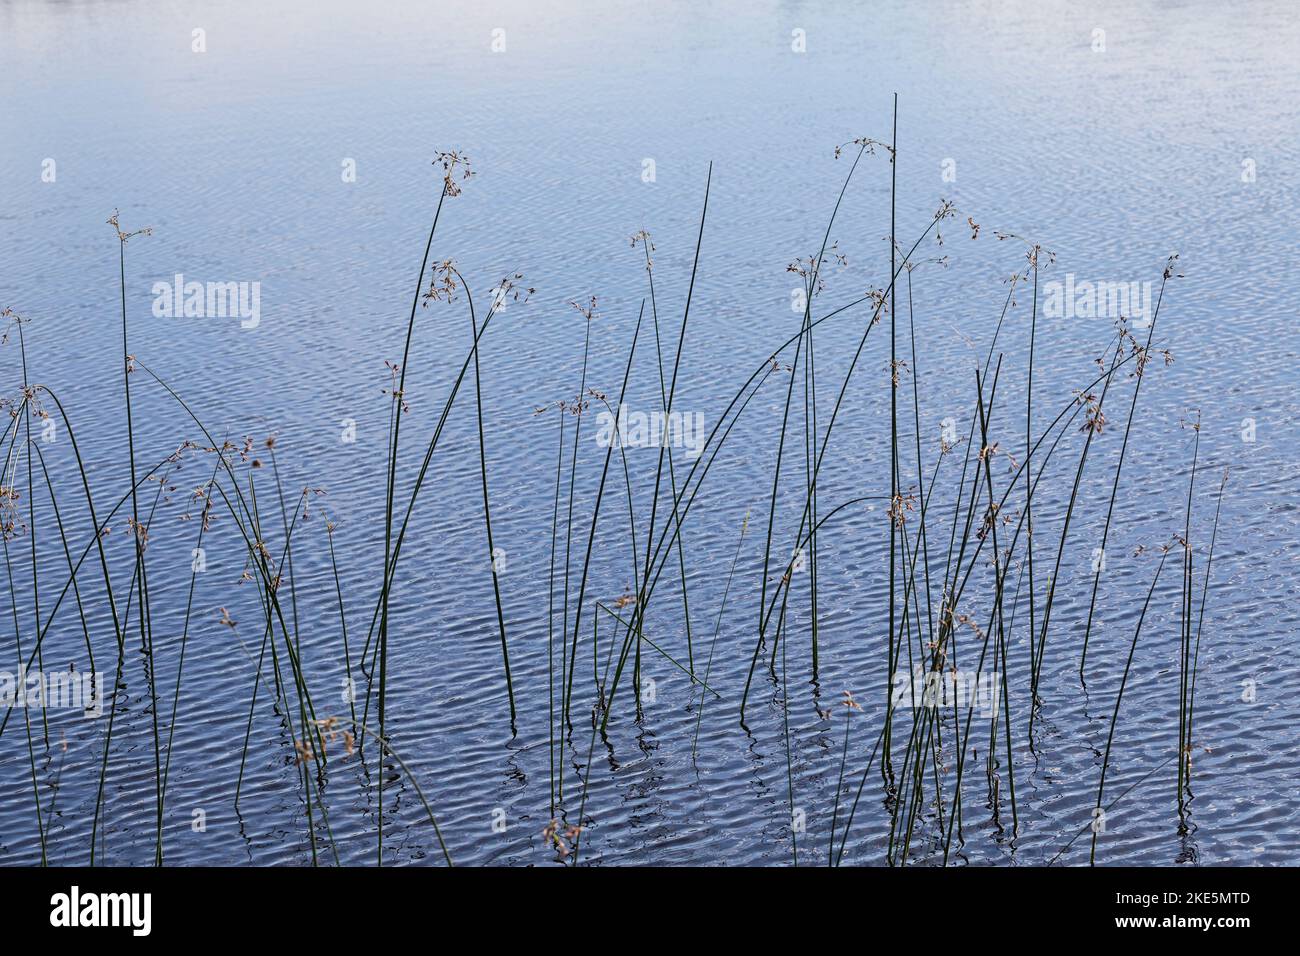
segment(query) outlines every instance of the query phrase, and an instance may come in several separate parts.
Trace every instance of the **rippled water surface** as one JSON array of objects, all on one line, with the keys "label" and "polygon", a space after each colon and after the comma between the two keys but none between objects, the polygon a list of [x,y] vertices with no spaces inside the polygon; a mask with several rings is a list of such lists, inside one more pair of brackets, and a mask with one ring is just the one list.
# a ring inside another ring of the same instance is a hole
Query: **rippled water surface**
[{"label": "rippled water surface", "polygon": [[[792,590],[784,657],[760,653],[743,728],[737,715],[755,645],[774,465],[789,377],[778,369],[752,400],[711,468],[646,616],[646,635],[676,661],[710,662],[708,704],[674,663],[643,645],[643,716],[634,720],[630,670],[590,759],[594,616],[603,670],[616,622],[594,608],[634,588],[627,485],[643,563],[658,452],[636,447],[614,458],[597,527],[580,628],[571,735],[553,749],[548,654],[570,640],[603,458],[591,407],[578,436],[569,593],[549,586],[561,413],[535,410],[579,393],[587,322],[571,304],[598,297],[584,382],[615,402],[647,283],[638,230],[652,233],[659,340],[671,378],[708,181],[708,203],[674,403],[714,427],[746,377],[799,328],[787,263],[816,253],[858,137],[889,141],[897,91],[897,237],[909,248],[945,199],[961,211],[920,246],[908,289],[918,345],[903,371],[904,483],[916,486],[910,376],[917,377],[927,487],[944,418],[968,434],[982,362],[1024,251],[1022,235],[1055,254],[1042,277],[1159,283],[1167,255],[1180,254],[1161,309],[1156,344],[1129,439],[1083,685],[1077,673],[1092,570],[1134,380],[1118,375],[1087,461],[1059,573],[1030,747],[1028,587],[1009,636],[1012,766],[1018,829],[989,796],[985,728],[975,731],[950,864],[1087,863],[1089,823],[1119,678],[1161,546],[1184,527],[1196,415],[1201,422],[1192,522],[1197,602],[1221,476],[1229,468],[1202,631],[1190,803],[1181,832],[1176,804],[1181,552],[1172,552],[1143,627],[1112,749],[1102,863],[1300,864],[1297,626],[1297,203],[1300,199],[1300,14],[1291,2],[1188,3],[1036,4],[637,3],[307,4],[0,3],[0,304],[26,317],[27,380],[47,384],[68,414],[102,521],[129,487],[114,208],[126,230],[153,227],[125,247],[133,424],[141,473],[202,433],[143,367],[167,381],[218,439],[251,437],[262,468],[238,471],[277,561],[302,488],[314,488],[278,593],[321,718],[350,719],[336,565],[354,672],[367,637],[382,567],[389,387],[441,182],[435,152],[463,150],[476,173],[442,211],[431,258],[455,260],[481,315],[500,276],[521,272],[533,296],[500,312],[481,344],[484,439],[518,718],[511,732],[484,519],[472,377],[460,393],[415,509],[393,592],[387,667],[387,732],[433,808],[456,863],[547,865],[563,859],[542,838],[551,817],[582,823],[584,863],[824,863],[839,789],[839,834],[888,701],[889,323],[872,331],[843,399],[817,492],[822,513],[856,497],[818,536],[818,669],[813,679],[807,590]],[[270,649],[252,702],[264,627],[239,528],[218,508],[191,596],[192,492],[211,476],[212,458],[190,452],[160,485],[145,484],[154,685],[136,626],[126,512],[108,519],[116,612],[130,618],[96,836],[98,863],[152,863],[156,848],[155,722],[167,775],[163,853],[173,864],[310,864],[314,849],[288,715],[277,707]],[[108,716],[11,710],[0,743],[0,859],[38,862],[37,797],[51,863],[88,861]],[[10,458],[20,518],[36,529],[41,588],[32,592],[30,528],[6,541],[13,585],[0,595],[5,667],[29,653],[66,579],[67,561],[40,468],[51,471],[73,561],[92,539],[72,441],[59,416],[28,493],[26,457]],[[367,755],[332,760],[311,815],[322,862],[373,863],[382,784],[385,863],[442,861],[410,776]],[[409,359],[397,494],[404,503],[471,338],[464,296],[419,308]],[[880,149],[862,159],[830,233],[838,252],[813,307],[818,316],[889,283],[890,162]],[[1111,318],[1056,317],[1039,313],[1033,362],[1036,435],[1090,383],[1114,333]],[[86,630],[69,595],[41,645],[45,669],[113,669],[118,653],[98,560],[78,572]],[[989,440],[1022,457],[1031,293],[1022,284],[996,342],[1003,359]],[[179,273],[192,280],[260,282],[260,320],[156,317],[152,286]],[[1084,434],[1071,425],[1034,499],[1040,616]],[[817,327],[818,419],[823,430],[871,313],[861,303]],[[873,765],[845,847],[846,863],[885,863],[893,803]],[[801,365],[772,551],[784,564],[797,530],[805,477]],[[942,823],[928,784],[910,859],[941,863],[958,757],[945,737]],[[962,454],[954,453],[937,482],[931,595],[937,602]],[[628,388],[628,407],[650,410],[660,399],[649,303]],[[13,328],[0,356],[8,398],[25,379]],[[558,579],[562,580],[573,416],[567,417]],[[986,580],[964,609],[983,621],[992,610]],[[842,788],[846,688],[857,697]],[[719,613],[745,515],[750,519],[723,614]],[[677,448],[672,476],[682,483],[695,459]],[[979,636],[962,630],[957,654],[978,657]]]}]

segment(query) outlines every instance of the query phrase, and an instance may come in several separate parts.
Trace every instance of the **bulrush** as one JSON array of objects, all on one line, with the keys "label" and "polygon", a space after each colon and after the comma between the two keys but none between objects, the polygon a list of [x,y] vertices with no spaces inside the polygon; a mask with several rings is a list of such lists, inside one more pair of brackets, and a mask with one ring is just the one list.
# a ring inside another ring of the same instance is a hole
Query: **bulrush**
[{"label": "bulrush", "polygon": [[[510,335],[515,306],[540,307],[522,272],[466,277],[437,231],[444,200],[460,196],[476,170],[460,150],[436,152],[430,174],[438,194],[401,341],[379,372],[388,425],[370,430],[376,482],[327,498],[324,480],[287,470],[298,433],[215,429],[129,340],[125,248],[134,236],[112,215],[121,284],[122,351],[111,358],[127,430],[109,442],[127,461],[90,469],[74,424],[53,388],[28,380],[25,319],[6,307],[0,341],[17,343],[23,379],[0,400],[0,517],[21,665],[38,664],[48,635],[84,637],[86,653],[115,656],[102,747],[85,775],[96,791],[85,827],[91,864],[128,824],[103,825],[108,798],[138,776],[150,783],[155,862],[163,862],[169,762],[195,737],[175,732],[200,691],[184,668],[189,629],[248,683],[232,802],[245,817],[244,787],[291,787],[311,863],[345,863],[331,818],[373,827],[363,851],[378,866],[416,855],[415,826],[452,858],[415,769],[393,747],[422,736],[421,709],[486,713],[502,731],[491,745],[518,756],[548,744],[519,766],[550,784],[520,815],[550,821],[510,852],[576,867],[604,838],[617,843],[618,768],[631,734],[648,753],[692,722],[691,761],[707,779],[712,748],[739,742],[753,756],[763,801],[778,807],[767,830],[792,862],[841,863],[848,851],[891,866],[943,861],[982,838],[1036,862],[1047,835],[1016,845],[1024,802],[1040,827],[1042,794],[1016,788],[1023,761],[1042,762],[1061,735],[1046,732],[1077,659],[1081,684],[1099,606],[1139,608],[1127,646],[1103,643],[1106,663],[1124,660],[1097,772],[1097,793],[1079,799],[1079,816],[1108,809],[1107,773],[1122,747],[1121,704],[1148,614],[1156,613],[1162,567],[1181,557],[1178,731],[1167,728],[1166,813],[1188,832],[1196,733],[1196,684],[1226,469],[1211,525],[1201,515],[1200,411],[1185,417],[1189,485],[1176,536],[1134,552],[1136,562],[1159,556],[1142,600],[1099,588],[1110,532],[1124,465],[1143,384],[1174,357],[1156,330],[1178,271],[1172,255],[1137,314],[1102,323],[1082,354],[1053,354],[1051,390],[1034,368],[1060,324],[1038,326],[1044,275],[1057,258],[1038,243],[985,226],[943,199],[930,217],[899,228],[896,145],[861,136],[834,149],[844,174],[817,243],[770,277],[794,287],[769,316],[748,316],[724,364],[699,365],[696,343],[727,331],[716,313],[689,320],[720,239],[709,218],[712,167],[705,178],[693,256],[669,315],[662,292],[665,263],[645,228],[618,242],[642,296],[559,293],[547,337],[569,336],[574,360],[558,363],[529,427],[547,447],[540,507],[493,451],[521,407],[502,354],[536,345]],[[950,219],[973,240],[1013,242],[988,286],[999,291],[986,347],[975,344],[976,316],[941,314],[921,323],[925,264],[948,265],[941,232]],[[420,497],[467,456],[475,494],[443,502],[462,518],[482,510],[481,538],[414,576],[401,561],[412,538],[441,540],[443,512]],[[861,159],[888,156],[891,226],[864,266],[831,237],[860,235],[861,226],[839,221]],[[431,590],[490,582],[493,606],[470,609],[475,626],[429,638],[395,609]],[[59,739],[26,710],[9,733],[27,734],[34,826],[27,853],[45,863],[54,797],[47,750]],[[177,412],[186,440],[163,460],[138,455],[130,404],[139,388]],[[445,669],[500,645],[496,686],[422,683],[411,659],[434,652]],[[897,674],[933,686],[975,682],[984,709],[955,694],[937,706],[902,706],[890,691]],[[417,315],[419,333],[459,356],[437,394],[417,394]],[[1071,526],[1075,513],[1100,502],[1110,480],[1104,525]],[[180,628],[152,631],[163,602],[184,602]],[[731,549],[701,518],[709,510],[739,532]],[[830,829],[805,828],[804,808],[830,806]],[[751,507],[760,509],[762,539],[745,550]],[[414,455],[399,444],[406,420],[422,430]],[[455,845],[469,846],[477,823],[461,814]],[[952,328],[954,338],[934,349],[920,330]],[[322,593],[331,613],[298,616]],[[827,702],[824,682],[858,687]],[[879,437],[879,456],[865,453],[862,434]],[[1094,833],[1088,860],[1111,848]],[[180,511],[184,542],[164,517]],[[39,613],[22,617],[21,587]],[[843,715],[843,743],[825,736]],[[49,455],[49,430],[68,445]],[[740,351],[777,328],[747,359]]]}]

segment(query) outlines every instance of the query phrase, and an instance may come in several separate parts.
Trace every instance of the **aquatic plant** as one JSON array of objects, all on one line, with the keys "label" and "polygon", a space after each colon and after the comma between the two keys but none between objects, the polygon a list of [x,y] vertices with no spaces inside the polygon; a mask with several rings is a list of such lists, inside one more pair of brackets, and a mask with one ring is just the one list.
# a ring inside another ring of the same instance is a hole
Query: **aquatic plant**
[{"label": "aquatic plant", "polygon": [[[754,356],[753,370],[732,392],[700,445],[676,455],[667,431],[691,373],[691,322],[698,273],[706,267],[712,166],[704,180],[697,236],[680,319],[661,313],[651,235],[643,229],[630,238],[646,274],[617,392],[599,386],[592,339],[616,322],[601,315],[596,294],[571,302],[581,320],[581,361],[571,370],[576,390],[537,409],[537,422],[554,431],[555,466],[546,572],[547,823],[537,842],[560,863],[577,866],[600,823],[589,813],[597,738],[612,750],[611,725],[644,721],[643,654],[665,661],[690,680],[691,758],[700,756],[707,707],[746,735],[757,703],[777,716],[785,765],[782,829],[793,864],[809,859],[796,789],[799,734],[809,726],[793,706],[805,667],[811,684],[813,728],[845,721],[838,747],[829,748],[827,863],[838,866],[858,829],[873,769],[888,836],[870,861],[906,865],[921,859],[948,862],[972,812],[970,767],[982,765],[988,818],[998,837],[1014,845],[1023,825],[1015,755],[1045,742],[1034,732],[1052,705],[1044,664],[1077,651],[1079,682],[1096,656],[1096,610],[1120,478],[1175,256],[1165,263],[1158,298],[1143,342],[1120,315],[1095,372],[1067,395],[1047,397],[1035,382],[1041,274],[1056,258],[1038,243],[988,230],[1024,246],[983,359],[958,388],[970,391],[965,438],[953,419],[935,442],[922,409],[922,376],[937,376],[918,345],[913,284],[947,255],[930,255],[950,219],[978,241],[982,226],[945,199],[910,240],[899,239],[897,105],[889,144],[863,136],[834,150],[851,159],[815,252],[792,260],[786,271],[798,278],[803,307],[777,347]],[[331,776],[356,766],[356,786],[374,798],[375,864],[385,864],[385,781],[390,773],[409,779],[448,864],[453,856],[433,810],[438,790],[395,750],[389,676],[393,668],[395,604],[403,598],[396,582],[418,502],[442,456],[473,455],[482,502],[483,546],[463,572],[491,579],[505,704],[498,717],[514,737],[523,724],[494,528],[483,368],[499,346],[489,334],[505,302],[526,302],[535,291],[512,271],[493,286],[486,310],[452,256],[433,255],[445,201],[463,194],[471,162],[459,151],[437,153],[441,183],[407,318],[400,359],[386,362],[388,401],[381,564],[365,594],[345,588],[336,549],[377,543],[335,536],[339,526],[327,510],[323,528],[337,608],[337,639],[315,637],[307,647],[329,647],[350,689],[346,714],[320,716],[302,641],[304,630],[334,634],[334,621],[298,619],[295,546],[301,547],[321,486],[286,497],[274,437],[219,440],[166,376],[130,351],[125,232],[117,214],[127,486],[92,488],[73,425],[51,387],[28,375],[25,320],[6,308],[6,340],[17,332],[23,383],[6,399],[0,518],[14,630],[14,659],[44,670],[43,647],[60,609],[75,604],[87,654],[95,666],[89,618],[105,607],[111,618],[116,652],[89,827],[88,862],[102,862],[107,836],[102,823],[119,713],[131,702],[124,682],[129,634],[139,635],[151,729],[155,864],[164,863],[164,815],[182,697],[199,569],[189,568],[176,668],[169,691],[160,682],[154,623],[162,569],[148,559],[152,526],[182,464],[203,463],[182,519],[196,520],[194,554],[217,526],[242,542],[243,568],[237,584],[251,584],[253,599],[221,605],[218,625],[254,666],[232,795],[237,808],[254,743],[253,724],[268,708],[282,721],[281,760],[298,787],[311,862],[341,862],[331,823]],[[884,591],[881,620],[860,620],[873,672],[840,689],[841,708],[820,706],[820,680],[833,633],[823,626],[827,565],[821,543],[849,516],[862,516],[880,539],[883,561],[870,582]],[[730,488],[735,518],[744,513],[717,607],[703,609],[687,583],[694,553],[690,521],[721,452],[737,434],[768,434],[753,450],[769,467],[760,487]],[[1195,613],[1193,502],[1199,464],[1200,417],[1194,430],[1182,532],[1176,814],[1186,828],[1191,779],[1197,675],[1225,470]],[[845,198],[867,159],[889,160],[888,278],[840,304],[822,307],[850,263],[835,237]],[[439,404],[417,469],[403,467],[402,424],[415,402],[408,377],[418,316],[434,306],[469,318],[464,358]],[[1086,475],[1110,464],[1109,397],[1130,387],[1080,639],[1061,623],[1067,557],[1081,536],[1074,524]],[[828,452],[852,388],[888,390],[888,461],[860,461],[860,492],[835,502],[826,487]],[[49,863],[49,827],[66,772],[67,738],[53,744],[45,712],[34,722],[29,708],[7,706],[0,735],[21,708],[39,863]],[[621,425],[643,331],[652,332],[658,409],[654,478],[637,487]],[[147,385],[178,409],[182,431],[198,431],[150,469],[137,462],[132,394]],[[1125,657],[1101,759],[1094,812],[1103,811],[1123,696],[1169,548],[1163,548]],[[1023,422],[1006,408],[1010,363],[1001,343],[1019,295],[1029,295]],[[69,435],[80,482],[52,475],[32,432],[56,420]],[[442,437],[471,375],[476,447],[449,447]],[[583,455],[586,412],[601,407],[610,425],[597,470]],[[680,630],[659,628],[660,583],[680,588]],[[743,687],[717,688],[718,660],[735,655],[748,669]],[[752,506],[765,511],[761,558],[745,552]],[[41,565],[38,538],[56,534],[66,570]],[[758,618],[747,623],[727,606],[735,594],[755,598]],[[697,643],[691,621],[714,619],[707,645]],[[111,547],[114,523],[125,520],[129,550]],[[776,393],[780,415],[764,417],[758,395]],[[825,387],[826,367],[842,370],[831,402]],[[885,319],[889,342],[877,349],[871,334]],[[579,486],[596,488],[584,515]],[[361,643],[356,615],[369,617]]]}]

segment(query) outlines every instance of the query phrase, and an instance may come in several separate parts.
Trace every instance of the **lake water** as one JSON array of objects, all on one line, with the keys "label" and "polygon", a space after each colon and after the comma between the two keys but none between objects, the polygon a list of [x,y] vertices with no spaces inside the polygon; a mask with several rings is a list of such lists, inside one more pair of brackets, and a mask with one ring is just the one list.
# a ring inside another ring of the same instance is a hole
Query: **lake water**
[{"label": "lake water", "polygon": [[[708,180],[709,198],[675,403],[713,427],[746,377],[799,328],[789,262],[816,253],[858,137],[889,141],[897,92],[897,238],[909,248],[945,198],[961,212],[919,248],[911,286],[918,355],[908,363],[921,394],[927,477],[945,417],[966,437],[980,368],[1014,272],[1025,268],[1023,235],[1055,254],[1041,280],[1159,283],[1167,255],[1179,253],[1155,336],[1174,358],[1149,365],[1122,474],[1084,687],[1077,674],[1088,587],[1134,381],[1118,377],[1085,471],[1058,584],[1031,750],[1027,726],[1028,623],[1017,617],[1008,651],[1019,834],[989,808],[980,730],[950,864],[1087,863],[1089,823],[1119,676],[1156,563],[1149,552],[1182,531],[1194,433],[1180,423],[1202,416],[1192,523],[1198,592],[1222,469],[1230,466],[1204,619],[1186,832],[1175,809],[1179,689],[1179,560],[1172,552],[1143,629],[1112,749],[1101,863],[1300,864],[1297,626],[1297,204],[1300,200],[1300,15],[1292,3],[1052,3],[384,4],[20,3],[0,3],[0,305],[23,315],[29,380],[49,385],[70,416],[102,517],[128,488],[117,243],[105,220],[118,208],[124,229],[153,228],[125,247],[129,350],[183,396],[216,437],[257,441],[256,489],[270,547],[284,546],[275,475],[291,510],[303,486],[324,489],[295,533],[289,608],[319,716],[348,717],[339,611],[324,518],[330,516],[354,663],[374,609],[383,554],[390,360],[399,362],[412,291],[441,184],[436,151],[463,150],[476,173],[442,212],[431,257],[456,260],[481,314],[501,276],[521,272],[531,301],[508,304],[482,341],[484,434],[518,717],[511,732],[484,528],[472,380],[461,391],[416,510],[391,599],[387,732],[432,805],[456,864],[557,864],[542,834],[552,815],[548,615],[559,415],[535,410],[579,393],[586,321],[569,303],[597,297],[585,383],[615,399],[647,283],[638,230],[651,232],[662,347],[672,368]],[[635,720],[626,683],[589,764],[592,601],[612,602],[633,585],[624,473],[615,455],[587,586],[571,738],[562,751],[569,823],[586,780],[581,859],[589,863],[789,864],[794,833],[799,863],[825,863],[843,747],[846,688],[857,696],[844,794],[850,799],[883,721],[887,681],[887,521],[884,504],[850,506],[819,535],[819,670],[812,683],[807,598],[792,597],[785,670],[761,654],[743,729],[737,713],[755,643],[771,478],[787,389],[780,374],[761,389],[719,455],[683,530],[694,660],[707,656],[744,515],[752,513],[718,633],[703,717],[687,675],[644,648],[645,712]],[[242,539],[228,515],[213,522],[195,587],[164,809],[165,861],[175,864],[309,864],[313,857],[293,737],[264,686],[254,708],[240,802],[234,806],[262,631]],[[0,860],[38,863],[37,786],[50,863],[87,862],[107,718],[13,710],[0,743]],[[133,622],[114,721],[96,863],[152,863],[155,847],[154,706]],[[188,455],[149,525],[149,579],[160,728],[168,735],[197,522],[181,520],[213,462]],[[820,508],[889,492],[888,323],[873,332],[849,386],[818,487]],[[889,283],[890,164],[884,150],[863,158],[830,233],[845,261],[827,266],[817,316]],[[420,308],[409,363],[397,493],[403,503],[471,337],[464,297]],[[1112,318],[1040,314],[1033,361],[1036,432],[1089,383],[1113,333]],[[323,793],[332,835],[316,830],[322,862],[374,863],[380,773],[370,753],[332,761]],[[1022,290],[997,342],[1004,361],[989,439],[1022,456],[1030,296]],[[131,377],[137,461],[143,471],[201,433],[170,396],[140,370]],[[440,863],[442,857],[407,775],[384,769],[384,863]],[[258,319],[155,315],[155,282],[259,282]],[[1084,435],[1071,427],[1034,503],[1040,602]],[[827,416],[870,314],[860,305],[817,328],[818,416]],[[7,541],[14,588],[0,593],[6,666],[36,642],[28,533]],[[885,863],[892,806],[873,765],[846,845],[845,863]],[[71,443],[61,425],[39,451],[56,481],[73,557],[91,540]],[[37,465],[35,505],[42,622],[65,580],[67,564]],[[604,455],[584,414],[574,501],[573,562],[581,564]],[[649,609],[645,633],[677,660],[688,653],[676,560]],[[798,523],[804,470],[802,424],[790,433],[773,553],[785,560]],[[97,668],[112,670],[117,647],[97,563],[78,574]],[[46,669],[87,668],[86,637],[70,597],[41,649]],[[658,451],[627,449],[642,561]],[[648,310],[627,404],[653,410],[660,394]],[[124,512],[108,537],[116,603],[126,606],[132,565]],[[941,863],[944,843],[929,807],[908,862]],[[7,398],[24,382],[14,335],[0,353]],[[678,482],[693,460],[675,449]],[[25,457],[14,481],[27,498]],[[965,609],[987,617],[987,595]]]}]

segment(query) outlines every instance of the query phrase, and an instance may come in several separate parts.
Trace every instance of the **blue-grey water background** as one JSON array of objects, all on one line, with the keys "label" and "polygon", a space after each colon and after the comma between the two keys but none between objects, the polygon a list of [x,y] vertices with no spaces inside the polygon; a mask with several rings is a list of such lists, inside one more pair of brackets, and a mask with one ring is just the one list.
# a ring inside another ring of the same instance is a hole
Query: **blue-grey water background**
[{"label": "blue-grey water background", "polygon": [[[1158,282],[1168,254],[1180,254],[1156,338],[1175,358],[1152,363],[1125,465],[1086,690],[1076,676],[1082,614],[1132,381],[1119,384],[1083,483],[1050,635],[1035,753],[1025,747],[1025,690],[1012,683],[1020,836],[992,822],[979,753],[952,862],[1044,864],[1088,824],[1120,666],[1155,562],[1132,554],[1181,530],[1195,412],[1203,417],[1192,543],[1204,550],[1222,468],[1230,465],[1201,652],[1190,832],[1179,834],[1174,803],[1178,692],[1177,571],[1166,569],[1126,692],[1107,790],[1120,795],[1098,853],[1106,863],[1300,863],[1297,631],[1296,214],[1300,193],[1300,16],[1291,2],[1209,3],[633,3],[606,4],[0,2],[0,304],[24,316],[30,380],[50,385],[69,412],[101,511],[126,490],[117,245],[105,218],[155,230],[126,247],[130,351],[177,389],[218,437],[276,439],[275,460],[289,506],[303,486],[325,489],[294,541],[296,625],[320,714],[345,715],[339,617],[323,521],[331,517],[351,641],[363,642],[381,562],[388,387],[440,183],[434,152],[463,149],[477,173],[444,209],[432,257],[455,260],[481,305],[500,276],[519,271],[536,294],[501,313],[482,345],[485,436],[520,719],[510,733],[484,534],[471,392],[462,392],[415,517],[395,588],[387,718],[393,741],[429,796],[456,863],[548,864],[560,859],[541,834],[551,816],[547,676],[547,590],[558,419],[534,409],[578,392],[585,320],[568,303],[598,296],[587,384],[614,396],[647,281],[633,232],[650,230],[665,351],[672,358],[686,293],[710,161],[713,179],[676,402],[713,423],[749,373],[798,326],[787,263],[815,252],[850,159],[833,149],[861,135],[887,141],[898,92],[898,237],[909,246],[944,198],[961,209],[912,279],[927,462],[945,416],[969,424],[975,376],[1024,248],[994,231],[1033,238],[1057,257],[1045,277]],[[760,669],[746,733],[736,715],[755,635],[766,504],[785,390],[762,391],[721,454],[685,529],[695,652],[710,639],[742,519],[754,510],[719,635],[697,755],[691,756],[699,695],[663,657],[645,658],[656,699],[634,723],[625,697],[590,769],[582,852],[589,863],[789,863],[791,826],[779,681]],[[171,755],[164,831],[169,864],[308,864],[312,857],[293,742],[263,693],[255,710],[241,804],[233,804],[261,630],[241,543],[229,519],[215,521],[197,586]],[[845,721],[841,690],[860,698],[848,765],[855,784],[884,710],[884,510],[846,509],[820,540],[821,671],[812,686],[806,636],[791,641],[787,674],[801,862],[824,862]],[[51,711],[48,743],[14,711],[0,745],[0,860],[37,862],[33,760],[53,864],[86,862],[105,723]],[[105,791],[99,862],[152,863],[155,819],[152,723],[138,637],[131,637]],[[846,396],[819,493],[824,504],[888,489],[888,335],[877,329]],[[212,465],[190,458],[150,527],[150,581],[164,733],[169,725],[195,524],[178,519]],[[464,300],[420,309],[409,366],[399,493],[404,495],[470,339]],[[889,161],[865,157],[831,234],[848,264],[828,270],[819,313],[888,282]],[[1087,382],[1113,331],[1110,319],[1041,318],[1034,367],[1039,429]],[[155,318],[150,288],[179,272],[189,279],[261,282],[261,326],[243,330],[235,318]],[[373,862],[377,780],[354,759],[334,763],[324,793],[340,859]],[[181,409],[140,371],[132,379],[138,460],[151,464],[200,434]],[[386,863],[441,861],[415,791],[391,769],[385,795]],[[1022,295],[1002,331],[1004,416],[992,429],[1013,455],[1022,450],[1028,299]],[[615,600],[630,583],[621,479],[604,506],[587,600]],[[867,318],[860,307],[818,329],[818,374],[828,408]],[[890,819],[876,771],[871,771],[845,861],[883,863]],[[88,541],[70,441],[42,445],[77,549]],[[603,452],[584,418],[573,539],[582,554]],[[1038,547],[1052,555],[1080,437],[1072,437],[1042,501]],[[18,608],[2,588],[0,618],[34,639],[26,537],[11,540]],[[675,656],[686,653],[676,575],[658,593],[646,626]],[[87,666],[80,622],[67,605],[47,637],[46,667]],[[572,747],[562,754],[571,788],[586,774],[591,678],[581,674]],[[101,667],[116,657],[103,591],[87,583],[90,632]],[[64,559],[38,493],[46,605]],[[644,328],[632,401],[651,408],[659,385]],[[628,449],[644,523],[657,453]],[[121,515],[111,536],[119,602],[131,575]],[[776,541],[791,541],[801,461],[786,494]],[[8,396],[23,382],[15,340],[0,350]],[[265,522],[279,528],[270,468],[257,475]],[[918,862],[941,860],[931,827],[913,846]],[[1012,678],[1024,678],[1025,627],[1013,643]],[[1087,862],[1087,838],[1058,859]]]}]

